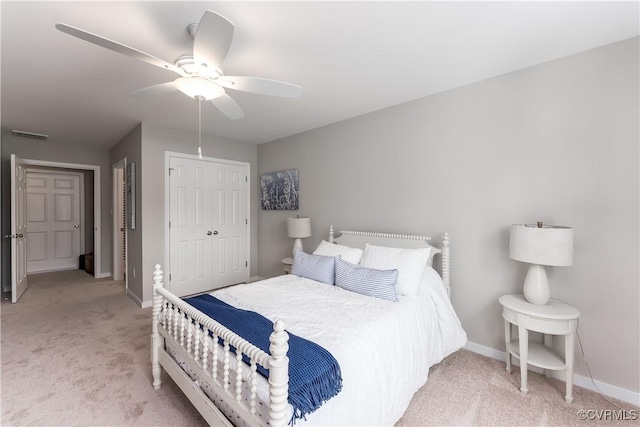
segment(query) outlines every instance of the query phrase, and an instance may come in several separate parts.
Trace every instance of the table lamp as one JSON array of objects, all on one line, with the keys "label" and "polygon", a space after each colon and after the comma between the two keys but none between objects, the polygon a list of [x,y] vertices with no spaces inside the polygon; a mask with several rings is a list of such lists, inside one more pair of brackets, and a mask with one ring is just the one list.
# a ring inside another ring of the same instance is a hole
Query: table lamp
[{"label": "table lamp", "polygon": [[311,237],[310,217],[288,217],[287,220],[287,231],[288,237],[295,239],[292,252],[295,257],[296,250],[303,250],[301,238]]},{"label": "table lamp", "polygon": [[573,257],[573,231],[571,227],[543,225],[542,221],[535,224],[515,224],[510,227],[510,258],[519,261],[531,264],[526,275],[523,291],[526,300],[532,304],[545,305],[549,301],[550,293],[548,280],[544,266],[567,266],[572,265]]}]

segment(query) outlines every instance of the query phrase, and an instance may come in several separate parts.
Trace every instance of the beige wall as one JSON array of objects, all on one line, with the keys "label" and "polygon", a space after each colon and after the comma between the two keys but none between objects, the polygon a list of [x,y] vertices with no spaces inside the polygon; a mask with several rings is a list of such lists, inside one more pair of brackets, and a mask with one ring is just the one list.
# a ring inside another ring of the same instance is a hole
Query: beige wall
[{"label": "beige wall", "polygon": [[[143,301],[150,302],[152,295],[152,275],[155,263],[165,265],[165,235],[167,220],[165,216],[165,179],[169,170],[165,166],[165,151],[173,152],[195,154],[197,146],[198,137],[197,133],[189,133],[149,123],[142,123],[142,149],[141,186],[141,196],[142,210],[139,218],[143,233],[142,248],[142,265]],[[255,145],[208,137],[203,134],[202,145],[203,156],[208,157],[246,162],[250,163],[250,219],[251,223],[250,242],[250,250],[251,276],[255,275],[257,270],[257,230],[255,226],[257,222],[257,180],[256,176],[257,164],[257,149]]]},{"label": "beige wall", "polygon": [[[572,267],[547,267],[553,297],[568,302],[581,310],[579,333],[595,379],[636,392],[640,391],[639,325],[639,174],[638,37],[411,102],[259,146],[259,173],[298,167],[300,179],[300,210],[296,212],[258,211],[258,274],[267,277],[282,273],[281,258],[289,255],[293,242],[285,236],[285,217],[297,214],[311,216],[313,236],[302,241],[310,252],[327,234],[328,225],[351,229],[430,234],[438,240],[445,229],[451,236],[453,302],[471,342],[503,351],[503,325],[497,298],[504,293],[520,293],[527,265],[508,259],[509,224],[535,221],[572,226],[575,230],[575,259]],[[588,376],[585,365],[576,351],[577,374]]]}]

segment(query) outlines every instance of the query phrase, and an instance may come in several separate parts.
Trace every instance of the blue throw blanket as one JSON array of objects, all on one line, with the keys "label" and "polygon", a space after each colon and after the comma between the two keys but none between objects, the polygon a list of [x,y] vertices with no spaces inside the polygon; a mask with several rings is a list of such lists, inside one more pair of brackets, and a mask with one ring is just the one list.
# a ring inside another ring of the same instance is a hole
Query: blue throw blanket
[{"label": "blue throw blanket", "polygon": [[[294,410],[292,421],[301,418],[317,409],[326,401],[340,392],[342,385],[342,380],[340,366],[333,356],[324,348],[310,341],[289,333],[289,350],[287,354],[289,358],[289,393],[288,400]],[[268,319],[257,313],[236,308],[210,295],[206,294],[186,299],[185,301],[210,317],[269,354],[269,337],[273,329],[273,323]],[[268,370],[258,364],[258,371],[263,377],[268,378]],[[246,364],[248,359],[243,354],[243,358]]]}]

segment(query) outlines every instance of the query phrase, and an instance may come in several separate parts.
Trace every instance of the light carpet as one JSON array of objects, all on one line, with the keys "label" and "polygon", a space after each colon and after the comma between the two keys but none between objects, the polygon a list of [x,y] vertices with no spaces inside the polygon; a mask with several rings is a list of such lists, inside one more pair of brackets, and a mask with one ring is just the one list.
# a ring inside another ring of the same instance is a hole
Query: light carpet
[{"label": "light carpet", "polygon": [[[1,308],[1,359],[0,396],[2,425],[172,425],[198,426],[206,424],[175,384],[164,373],[162,389],[155,391],[151,385],[149,349],[150,338],[151,309],[141,309],[125,295],[123,282],[93,279],[82,270],[29,275],[29,288],[17,304],[12,304],[3,298]],[[529,374],[529,395],[519,393],[519,372],[516,367],[510,376],[505,372],[503,363],[461,349],[431,369],[428,383],[417,392],[404,416],[398,422],[398,426],[565,425],[638,425],[638,421],[623,421],[580,420],[578,410],[618,410],[597,394],[579,387],[574,388],[574,404],[564,402],[564,383],[533,373]],[[624,408],[639,410],[619,401]]]}]

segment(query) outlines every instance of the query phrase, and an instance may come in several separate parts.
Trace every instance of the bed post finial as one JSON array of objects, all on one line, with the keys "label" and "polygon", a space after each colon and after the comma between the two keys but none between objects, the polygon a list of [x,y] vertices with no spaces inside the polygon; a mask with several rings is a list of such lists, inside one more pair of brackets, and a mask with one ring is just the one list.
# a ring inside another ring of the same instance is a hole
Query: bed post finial
[{"label": "bed post finial", "polygon": [[163,340],[158,331],[158,318],[162,309],[163,297],[158,293],[158,289],[163,288],[163,273],[160,264],[156,264],[153,274],[153,279],[152,316],[151,350],[153,385],[154,389],[159,389],[161,385],[161,379],[162,369],[159,363],[159,348],[164,345]]},{"label": "bed post finial", "polygon": [[271,356],[269,360],[269,379],[268,379],[271,398],[269,404],[270,427],[284,426],[288,425],[289,420],[287,419],[286,412],[288,404],[288,366],[289,360],[287,356],[289,335],[285,330],[285,323],[281,320],[274,322],[274,327],[269,339],[270,343],[269,349]]},{"label": "bed post finial", "polygon": [[450,300],[451,298],[450,275],[450,240],[448,232],[443,233],[442,250],[442,275],[443,281]]},{"label": "bed post finial", "polygon": [[332,225],[330,225],[329,232],[329,243],[334,243],[334,230]]}]

